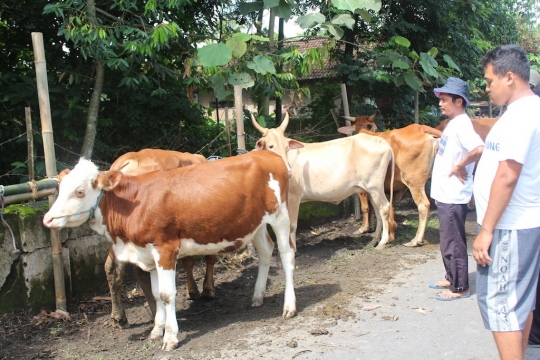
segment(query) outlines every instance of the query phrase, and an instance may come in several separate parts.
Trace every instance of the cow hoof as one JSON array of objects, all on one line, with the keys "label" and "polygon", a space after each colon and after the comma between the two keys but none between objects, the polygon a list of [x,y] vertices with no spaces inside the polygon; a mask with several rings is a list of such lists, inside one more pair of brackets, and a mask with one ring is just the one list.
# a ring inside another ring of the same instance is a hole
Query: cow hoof
[{"label": "cow hoof", "polygon": [[423,243],[421,242],[417,242],[411,241],[402,245],[405,245],[403,246],[410,247],[417,247],[423,245]]},{"label": "cow hoof", "polygon": [[196,291],[188,291],[188,295],[189,299],[194,300],[198,300],[200,297],[201,296],[198,290]]},{"label": "cow hoof", "polygon": [[355,235],[361,235],[368,232],[369,230],[369,229],[364,227],[360,227],[360,229],[359,229],[352,234]]},{"label": "cow hoof", "polygon": [[296,314],[296,310],[289,310],[285,309],[283,312],[282,317],[285,318],[291,318],[295,316]]},{"label": "cow hoof", "polygon": [[163,336],[164,332],[163,328],[155,327],[154,327],[150,334],[149,338],[150,340],[154,340],[161,339]]},{"label": "cow hoof", "polygon": [[169,342],[164,342],[162,347],[161,350],[166,351],[170,351],[174,350],[177,346],[178,345],[178,341],[167,341]]},{"label": "cow hoof", "polygon": [[201,295],[204,299],[211,300],[215,299],[215,290],[213,289],[203,289],[203,291]]},{"label": "cow hoof", "polygon": [[263,302],[263,299],[254,298],[253,297],[251,306],[254,307],[258,307],[262,306]]},{"label": "cow hoof", "polygon": [[113,327],[121,329],[127,329],[131,326],[130,325],[128,321],[127,318],[124,318],[119,320],[112,318],[111,321],[112,328]]}]

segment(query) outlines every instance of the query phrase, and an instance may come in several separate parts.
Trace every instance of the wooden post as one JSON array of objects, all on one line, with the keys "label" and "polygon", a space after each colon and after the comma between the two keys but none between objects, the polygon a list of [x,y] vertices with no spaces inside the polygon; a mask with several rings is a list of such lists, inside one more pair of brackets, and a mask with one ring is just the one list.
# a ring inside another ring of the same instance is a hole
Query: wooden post
[{"label": "wooden post", "polygon": [[30,107],[25,107],[25,113],[27,133],[28,158],[27,165],[28,170],[29,180],[30,181],[34,180],[34,160],[33,151],[34,147],[33,140],[33,133],[31,117],[31,111]]},{"label": "wooden post", "polygon": [[[45,56],[42,33],[36,32],[31,33],[33,46],[39,104],[43,143],[45,156],[46,174],[49,178],[57,176],[56,163],[50,105],[48,90],[47,74]],[[53,266],[55,288],[56,308],[58,310],[67,311],[65,289],[64,270],[62,254],[62,245],[60,235],[60,231],[56,229],[51,229],[51,243]],[[49,196],[49,206],[52,206],[57,196]]]},{"label": "wooden post", "polygon": [[418,124],[419,122],[419,95],[418,91],[415,91],[414,104],[414,118],[415,124]]},{"label": "wooden post", "polygon": [[[342,102],[345,116],[348,117],[350,116],[349,110],[348,99],[347,93],[346,84],[342,83],[341,86]],[[361,219],[360,200],[358,196],[359,195],[352,195],[353,199],[354,207],[355,219],[357,220]],[[346,117],[346,125],[350,127],[351,123]],[[348,135],[352,137],[353,134]]]},{"label": "wooden post", "polygon": [[238,154],[246,153],[245,137],[243,115],[242,88],[240,85],[234,85],[234,91],[235,113],[236,117],[238,149],[237,150]]},{"label": "wooden post", "polygon": [[226,104],[225,109],[225,115],[224,113],[225,119],[225,128],[226,132],[227,144],[228,156],[231,157],[232,155],[231,143],[230,136],[230,125],[228,116],[229,110],[229,108]]}]

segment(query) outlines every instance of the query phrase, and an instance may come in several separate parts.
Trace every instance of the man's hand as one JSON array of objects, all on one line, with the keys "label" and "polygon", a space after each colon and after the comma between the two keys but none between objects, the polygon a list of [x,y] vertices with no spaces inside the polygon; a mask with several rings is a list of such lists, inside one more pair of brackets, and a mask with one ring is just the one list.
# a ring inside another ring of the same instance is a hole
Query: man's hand
[{"label": "man's hand", "polygon": [[473,256],[476,262],[480,265],[484,267],[491,264],[492,260],[489,255],[489,249],[491,245],[493,238],[493,233],[491,233],[481,230],[479,234],[475,240],[473,246]]},{"label": "man's hand", "polygon": [[468,176],[467,170],[466,170],[465,166],[455,165],[452,169],[448,176],[450,177],[454,175],[455,175],[462,184],[467,180]]}]

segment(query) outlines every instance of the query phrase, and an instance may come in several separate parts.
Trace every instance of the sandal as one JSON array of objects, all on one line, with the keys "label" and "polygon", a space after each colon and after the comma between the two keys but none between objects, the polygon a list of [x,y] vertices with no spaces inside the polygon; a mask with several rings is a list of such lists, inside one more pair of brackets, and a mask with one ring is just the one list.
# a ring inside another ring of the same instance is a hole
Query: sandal
[{"label": "sandal", "polygon": [[428,286],[433,289],[448,289],[449,285],[447,286],[441,284],[441,281],[436,281],[438,282],[429,283],[429,285]]}]

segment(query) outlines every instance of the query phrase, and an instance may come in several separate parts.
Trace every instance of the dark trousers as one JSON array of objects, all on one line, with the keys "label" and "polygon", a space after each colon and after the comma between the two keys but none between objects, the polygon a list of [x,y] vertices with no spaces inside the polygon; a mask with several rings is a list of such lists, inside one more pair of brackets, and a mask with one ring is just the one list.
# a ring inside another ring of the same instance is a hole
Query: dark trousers
[{"label": "dark trousers", "polygon": [[[529,337],[529,344],[540,345],[540,284],[537,283],[536,298],[536,304],[535,309],[533,312],[533,320],[531,329]],[[540,283],[540,277],[539,280]]]},{"label": "dark trousers", "polygon": [[462,292],[469,289],[468,274],[468,261],[467,246],[465,228],[465,222],[468,209],[466,204],[445,204],[437,201],[437,212],[440,225],[439,229],[440,237],[440,248],[446,273],[445,277],[451,284],[449,288],[452,292]]}]

